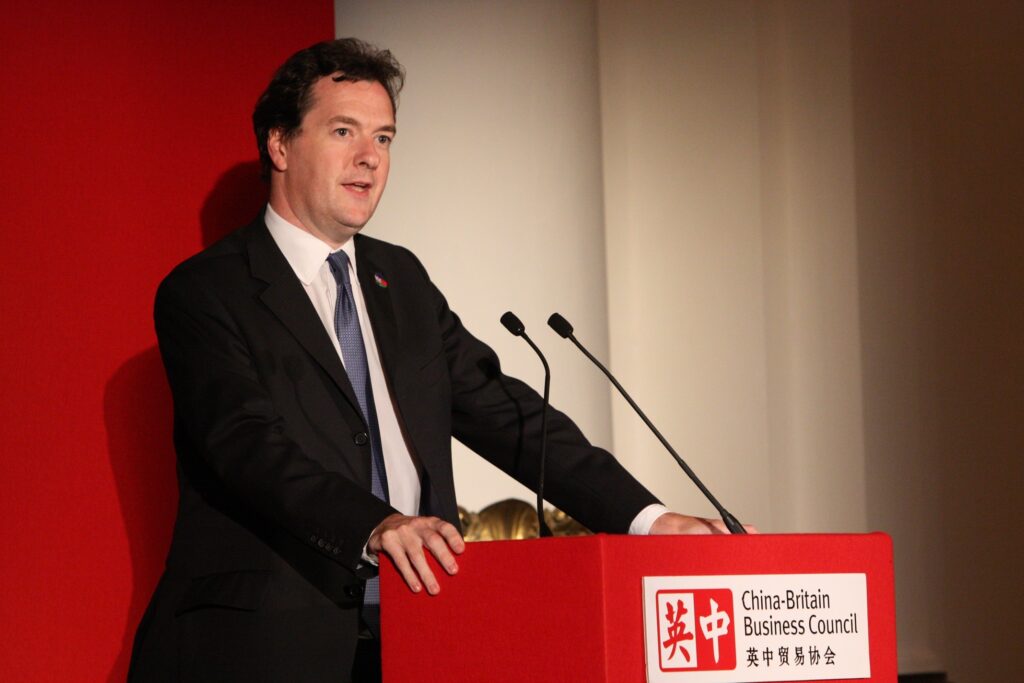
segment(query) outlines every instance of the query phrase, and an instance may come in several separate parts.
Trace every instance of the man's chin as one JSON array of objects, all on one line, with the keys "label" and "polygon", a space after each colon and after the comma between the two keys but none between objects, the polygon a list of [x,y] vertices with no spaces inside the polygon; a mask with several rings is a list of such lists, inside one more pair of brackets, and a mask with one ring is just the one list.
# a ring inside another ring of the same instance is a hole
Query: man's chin
[{"label": "man's chin", "polygon": [[356,234],[361,231],[370,220],[373,214],[369,213],[370,214],[350,215],[345,216],[338,222],[341,229],[351,236]]},{"label": "man's chin", "polygon": [[351,216],[346,216],[343,221],[335,221],[334,227],[330,236],[333,240],[339,243],[344,243],[359,233],[368,222],[370,217],[368,216],[364,219],[353,220]]},{"label": "man's chin", "polygon": [[368,221],[363,221],[359,223],[346,223],[340,227],[339,232],[347,237],[352,237],[360,232]]}]

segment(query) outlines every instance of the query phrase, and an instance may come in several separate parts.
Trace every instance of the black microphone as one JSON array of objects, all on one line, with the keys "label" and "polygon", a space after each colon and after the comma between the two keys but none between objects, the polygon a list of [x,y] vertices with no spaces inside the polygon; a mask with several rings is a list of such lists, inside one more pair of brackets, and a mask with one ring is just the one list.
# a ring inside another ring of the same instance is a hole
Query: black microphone
[{"label": "black microphone", "polygon": [[679,465],[720,514],[724,523],[732,534],[743,534],[747,533],[740,522],[721,505],[682,458],[678,454],[605,366],[596,359],[573,335],[573,326],[563,317],[557,313],[553,313],[548,320],[548,325],[561,337],[569,339],[581,350],[583,354],[601,370],[659,440],[675,459]]},{"label": "black microphone", "polygon": [[539,357],[543,365],[545,374],[543,398],[543,408],[541,426],[540,471],[537,492],[537,513],[539,525],[539,536],[544,537],[549,537],[553,535],[544,518],[543,511],[543,498],[545,475],[547,431],[547,416],[549,404],[550,376],[550,369],[545,357],[537,346],[526,333],[524,324],[514,313],[508,311],[500,317],[501,323],[512,335],[523,338]]}]

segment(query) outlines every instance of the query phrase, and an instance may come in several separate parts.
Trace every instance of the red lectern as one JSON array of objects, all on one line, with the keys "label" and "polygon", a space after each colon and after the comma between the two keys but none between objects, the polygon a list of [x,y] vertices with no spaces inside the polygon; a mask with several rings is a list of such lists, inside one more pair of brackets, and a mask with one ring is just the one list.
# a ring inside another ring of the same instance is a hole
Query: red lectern
[{"label": "red lectern", "polygon": [[[709,681],[806,681],[809,671],[827,672],[812,680],[895,681],[897,677],[892,546],[887,534],[708,536],[597,536],[471,543],[459,559],[460,573],[450,578],[434,564],[441,586],[440,595],[412,594],[389,562],[381,568],[384,683],[425,682],[571,681],[621,683],[644,682],[652,670],[656,680]],[[859,655],[862,675],[835,675]],[[853,598],[834,587],[839,579],[855,586]],[[661,649],[651,665],[647,662],[654,646]]]}]

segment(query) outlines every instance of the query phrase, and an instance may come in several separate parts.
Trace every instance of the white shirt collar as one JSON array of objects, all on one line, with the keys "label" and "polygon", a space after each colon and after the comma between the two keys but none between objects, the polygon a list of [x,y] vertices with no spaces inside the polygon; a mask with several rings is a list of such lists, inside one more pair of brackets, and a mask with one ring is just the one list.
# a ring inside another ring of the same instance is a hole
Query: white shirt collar
[{"label": "white shirt collar", "polygon": [[[310,233],[282,218],[268,203],[264,218],[270,234],[300,281],[307,286],[311,284],[323,266],[329,254],[333,252],[330,246]],[[354,239],[349,239],[340,249],[348,255],[351,268],[355,271],[355,256]]]}]

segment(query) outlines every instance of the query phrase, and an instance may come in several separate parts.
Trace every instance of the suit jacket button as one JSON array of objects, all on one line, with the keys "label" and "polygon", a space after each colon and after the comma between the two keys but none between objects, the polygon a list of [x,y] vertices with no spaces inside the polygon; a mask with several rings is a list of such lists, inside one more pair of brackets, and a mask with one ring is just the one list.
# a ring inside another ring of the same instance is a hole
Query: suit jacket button
[{"label": "suit jacket button", "polygon": [[346,596],[351,599],[356,599],[362,596],[363,590],[362,586],[356,585],[350,585],[344,587],[343,591]]},{"label": "suit jacket button", "polygon": [[332,550],[333,554],[337,555],[340,554],[340,548],[338,547],[334,547]]},{"label": "suit jacket button", "polygon": [[364,432],[359,432],[354,435],[353,440],[356,445],[361,446],[366,445],[369,440],[368,435]]},{"label": "suit jacket button", "polygon": [[325,542],[322,538],[317,541],[317,545],[322,548],[324,547],[326,543]]}]

